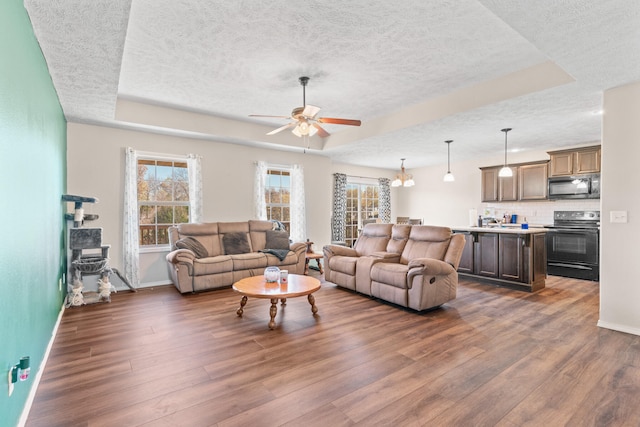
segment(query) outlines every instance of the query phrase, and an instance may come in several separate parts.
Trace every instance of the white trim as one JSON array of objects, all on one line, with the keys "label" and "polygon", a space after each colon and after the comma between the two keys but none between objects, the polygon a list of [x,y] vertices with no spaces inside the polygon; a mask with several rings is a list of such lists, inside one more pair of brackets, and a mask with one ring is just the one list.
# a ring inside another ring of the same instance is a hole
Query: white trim
[{"label": "white trim", "polygon": [[379,182],[377,178],[358,177],[354,176],[348,176],[347,174],[347,184],[359,184],[379,186]]},{"label": "white trim", "polygon": [[146,159],[161,160],[187,160],[189,155],[172,154],[160,153],[137,151],[136,153],[139,161],[140,158]]},{"label": "white trim", "polygon": [[140,254],[145,253],[154,253],[163,252],[167,253],[171,252],[171,249],[169,244],[164,244],[162,245],[147,245],[143,246],[139,245],[139,252]]},{"label": "white trim", "polygon": [[[164,280],[160,280],[162,281],[158,281],[150,282],[140,283],[138,288],[135,289],[148,288],[162,286],[174,286],[173,282]],[[122,290],[127,290],[127,288],[126,288]]]},{"label": "white trim", "polygon": [[293,167],[292,165],[286,166],[288,165],[283,165],[271,164],[267,163],[267,169],[270,170],[284,171],[291,172],[291,171]]},{"label": "white trim", "polygon": [[52,332],[51,337],[44,354],[43,359],[36,374],[20,418],[18,423],[18,427],[24,427],[28,418],[30,410],[33,404],[37,390],[49,357],[63,314],[65,310],[65,304],[63,300],[63,303],[55,324]]},{"label": "white trim", "polygon": [[597,326],[603,328],[621,332],[635,335],[640,336],[640,329],[614,323],[608,322],[601,320],[597,321]]}]

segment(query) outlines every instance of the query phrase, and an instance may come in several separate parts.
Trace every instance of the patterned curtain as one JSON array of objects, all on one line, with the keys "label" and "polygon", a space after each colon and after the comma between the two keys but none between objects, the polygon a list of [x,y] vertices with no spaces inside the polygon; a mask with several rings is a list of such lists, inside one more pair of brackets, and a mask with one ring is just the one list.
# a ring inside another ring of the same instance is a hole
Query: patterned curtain
[{"label": "patterned curtain", "polygon": [[291,228],[290,237],[293,242],[304,242],[306,239],[306,221],[305,200],[304,177],[303,167],[300,165],[293,165],[291,172],[291,187],[290,210]]},{"label": "patterned curtain", "polygon": [[203,203],[202,183],[201,172],[201,157],[194,154],[188,154],[187,157],[189,188],[190,216],[190,222],[195,223],[202,221]]},{"label": "patterned curtain", "polygon": [[334,174],[333,212],[332,219],[332,241],[338,242],[342,242],[346,241],[345,231],[346,225],[346,198],[347,174],[335,173]]},{"label": "patterned curtain", "polygon": [[138,155],[136,151],[131,148],[126,148],[125,153],[125,176],[123,230],[124,275],[133,287],[138,287],[139,283],[139,233],[137,205],[137,163]]},{"label": "patterned curtain", "polygon": [[391,180],[387,178],[378,178],[379,188],[378,198],[379,208],[379,217],[382,223],[391,223],[391,211],[390,188],[390,184]]},{"label": "patterned curtain", "polygon": [[262,161],[256,162],[256,167],[254,185],[254,214],[256,219],[263,220],[267,220],[267,213],[265,195],[265,191],[268,167],[266,163]]}]

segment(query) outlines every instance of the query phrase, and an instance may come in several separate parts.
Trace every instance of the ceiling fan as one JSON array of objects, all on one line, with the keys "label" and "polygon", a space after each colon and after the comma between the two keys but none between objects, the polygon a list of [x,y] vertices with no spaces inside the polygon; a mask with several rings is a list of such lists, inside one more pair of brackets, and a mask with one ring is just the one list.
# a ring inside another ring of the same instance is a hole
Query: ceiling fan
[{"label": "ceiling fan", "polygon": [[299,137],[308,136],[312,136],[316,134],[323,138],[329,136],[328,132],[319,125],[323,123],[356,126],[361,126],[361,121],[349,119],[323,117],[315,118],[319,112],[320,108],[315,106],[306,104],[306,87],[310,78],[303,76],[298,78],[303,88],[303,107],[298,107],[294,108],[290,116],[253,115],[249,117],[289,118],[294,121],[287,124],[267,133],[267,135],[273,135],[286,129],[293,127],[292,133]]}]

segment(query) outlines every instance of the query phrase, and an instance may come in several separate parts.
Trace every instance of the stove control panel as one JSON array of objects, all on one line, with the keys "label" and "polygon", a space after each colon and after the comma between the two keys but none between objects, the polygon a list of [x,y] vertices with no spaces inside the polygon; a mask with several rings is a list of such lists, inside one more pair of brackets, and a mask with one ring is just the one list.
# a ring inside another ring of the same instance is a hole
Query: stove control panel
[{"label": "stove control panel", "polygon": [[554,221],[600,221],[600,211],[554,211]]}]

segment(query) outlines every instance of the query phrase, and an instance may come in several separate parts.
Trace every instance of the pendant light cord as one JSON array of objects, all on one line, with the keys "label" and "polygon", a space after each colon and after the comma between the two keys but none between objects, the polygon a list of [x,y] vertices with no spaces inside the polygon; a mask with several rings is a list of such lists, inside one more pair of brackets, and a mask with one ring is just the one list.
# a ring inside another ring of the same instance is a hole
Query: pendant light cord
[{"label": "pendant light cord", "polygon": [[507,165],[507,133],[513,129],[511,128],[505,128],[500,131],[503,131],[505,134],[505,152],[504,157],[505,155],[504,166],[506,169]]}]

